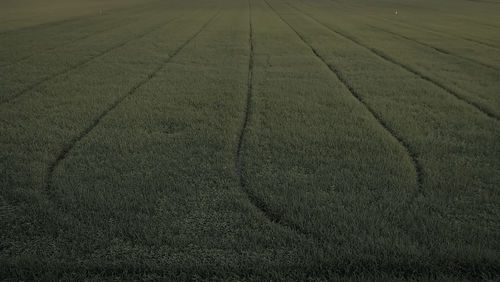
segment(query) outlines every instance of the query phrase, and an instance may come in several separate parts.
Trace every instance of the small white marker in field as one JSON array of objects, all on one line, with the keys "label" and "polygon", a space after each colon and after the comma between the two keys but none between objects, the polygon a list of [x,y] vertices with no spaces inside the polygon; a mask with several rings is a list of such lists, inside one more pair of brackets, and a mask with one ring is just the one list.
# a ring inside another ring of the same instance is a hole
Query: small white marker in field
[{"label": "small white marker in field", "polygon": [[394,13],[396,15],[398,15],[398,11],[396,9]]}]

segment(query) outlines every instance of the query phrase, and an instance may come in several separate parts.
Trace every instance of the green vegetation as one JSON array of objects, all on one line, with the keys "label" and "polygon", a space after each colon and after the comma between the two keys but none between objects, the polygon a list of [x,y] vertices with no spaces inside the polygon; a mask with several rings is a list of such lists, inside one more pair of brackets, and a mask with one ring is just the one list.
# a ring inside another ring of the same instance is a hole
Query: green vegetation
[{"label": "green vegetation", "polygon": [[[495,280],[500,277],[500,25],[499,21],[500,3],[493,0],[398,1],[394,0],[210,0],[92,1],[72,0],[57,13],[25,19],[35,9],[25,2],[0,2],[6,16],[0,22],[0,278],[19,280],[147,279],[196,280],[319,280],[374,281],[429,280],[446,281]],[[60,5],[60,0],[50,0],[44,9]]]}]

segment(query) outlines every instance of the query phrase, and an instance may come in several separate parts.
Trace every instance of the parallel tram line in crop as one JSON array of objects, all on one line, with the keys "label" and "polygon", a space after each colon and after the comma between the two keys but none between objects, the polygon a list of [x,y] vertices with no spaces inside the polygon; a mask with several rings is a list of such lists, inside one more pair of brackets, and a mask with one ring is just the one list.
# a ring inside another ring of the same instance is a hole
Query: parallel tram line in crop
[{"label": "parallel tram line in crop", "polygon": [[441,83],[422,73],[406,65],[395,60],[391,57],[376,49],[362,43],[357,39],[350,35],[338,30],[334,29],[320,21],[318,19],[307,13],[288,3],[286,4],[293,8],[302,14],[308,17],[317,23],[331,31],[331,32],[351,41],[359,46],[364,48],[386,61],[398,66],[407,71],[415,75],[424,80],[429,82],[453,96],[457,99],[475,108],[487,116],[491,118],[496,120],[500,120],[500,118],[477,103],[464,98],[459,94],[455,91],[447,87]]},{"label": "parallel tram line in crop", "polygon": [[[453,34],[434,29],[430,27],[422,26],[410,25],[410,24],[395,20],[396,19],[391,19],[380,17],[369,15],[364,15],[366,16],[377,20],[381,20],[385,21],[390,22],[394,24],[404,25],[406,27],[414,30],[418,30],[435,34],[449,36],[457,38],[471,42],[481,45],[500,50],[500,47],[496,45],[482,41],[455,34]],[[481,23],[483,24],[492,27],[498,28],[497,26],[491,25],[485,23]],[[352,3],[348,3],[352,6],[355,5]],[[361,7],[360,5],[356,5],[357,7]],[[475,0],[470,0],[473,1]]]},{"label": "parallel tram line in crop", "polygon": [[[420,29],[424,31],[431,32],[438,34],[444,35],[451,36],[482,45],[497,49],[500,49],[500,47],[496,45],[482,41],[473,39],[463,36],[455,34],[452,34],[434,29],[430,27],[409,25],[406,23],[402,23],[401,21],[397,21],[393,19],[381,18],[379,18],[375,16],[369,15],[364,15],[373,18],[380,19],[394,23],[397,23],[407,25],[412,28],[415,29]],[[495,28],[499,28],[500,26],[475,21],[469,18],[463,18],[464,20],[481,25],[482,25]],[[347,5],[353,6],[357,6],[358,8],[362,8],[362,6],[351,2]],[[475,0],[467,0],[470,1],[477,1]]]},{"label": "parallel tram line in crop", "polygon": [[120,27],[120,24],[115,24],[110,27],[98,31],[92,32],[86,35],[82,36],[61,44],[51,47],[40,52],[39,50],[39,52],[24,56],[20,58],[15,61],[0,65],[0,68],[8,67],[17,64],[42,53],[46,53],[60,48],[65,46],[79,42],[96,35],[98,35],[117,28]]},{"label": "parallel tram line in crop", "polygon": [[[29,26],[11,30],[7,30],[0,32],[0,36],[11,33],[23,32],[23,31],[32,29],[46,26],[47,27],[56,26],[71,22],[76,22],[76,21],[84,19],[93,17],[95,15],[88,15],[90,16],[77,17],[75,18],[65,19],[58,21],[50,22],[46,22]],[[11,21],[15,21],[13,20],[9,20],[2,22],[3,23]]]},{"label": "parallel tram line in crop", "polygon": [[[39,50],[35,53],[21,57],[15,61],[0,65],[0,68],[7,67],[14,65],[33,57],[41,53],[46,53],[51,51],[56,50],[62,47],[82,41],[93,36],[99,35],[104,33],[118,28],[123,26],[119,21],[118,23],[113,19],[108,19],[108,21],[112,23],[112,26],[107,28],[91,32],[88,34],[68,41],[52,47],[48,48],[44,50]],[[138,12],[144,12],[140,10],[145,8],[141,5],[136,7],[132,7],[129,9],[122,9],[126,11],[134,9],[138,9]],[[83,20],[92,17],[92,15],[88,17],[78,18],[74,20]],[[73,21],[71,19],[62,23]]]},{"label": "parallel tram line in crop", "polygon": [[[202,1],[154,0],[162,5],[148,5],[140,14],[135,10],[46,27],[35,28],[0,37],[5,64],[44,50],[115,24],[127,25],[116,29],[0,70],[5,86],[0,101],[0,277],[8,280],[51,279],[142,280],[245,280],[462,281],[493,280],[500,275],[500,189],[500,129],[498,122],[432,83],[369,49],[375,50],[434,79],[499,116],[500,112],[485,102],[498,91],[495,71],[445,53],[453,53],[500,68],[494,49],[462,40],[404,28],[403,22],[446,30],[444,18],[420,24],[413,15],[392,17],[390,7],[396,0],[359,0],[367,6],[357,10],[341,5],[326,4],[331,0],[218,0]],[[150,33],[79,68],[68,69],[101,52],[146,32]],[[470,28],[450,16],[450,22],[462,27],[454,32],[497,43],[481,33],[481,27]],[[19,98],[1,106],[3,100],[47,77],[63,71],[68,72],[36,87]],[[369,15],[384,9],[394,21],[403,20],[401,25],[390,25]],[[23,17],[9,28],[46,19]],[[152,0],[108,0],[124,5]],[[151,33],[150,29],[169,20],[174,22]],[[293,5],[324,23],[320,24],[289,5]],[[331,30],[327,25],[346,33],[359,43]],[[442,0],[450,6],[469,0]],[[484,9],[470,13],[481,21]],[[434,7],[433,0],[423,0],[423,4]]]},{"label": "parallel tram line in crop", "polygon": [[[15,29],[0,31],[0,36],[4,36],[5,34],[23,32],[29,30],[31,30],[42,27],[56,27],[62,25],[66,23],[71,23],[80,21],[90,19],[97,16],[94,14],[90,14],[88,15],[76,16],[76,17],[59,20],[48,22],[44,22],[28,26],[22,27]],[[148,6],[150,4],[139,4],[129,7],[125,8],[121,8],[111,9],[111,11],[118,12],[135,9],[139,8],[140,9]],[[16,21],[11,19],[1,22],[2,23]]]},{"label": "parallel tram line in crop", "polygon": [[56,159],[49,165],[47,172],[47,176],[45,185],[46,191],[50,196],[51,193],[51,189],[53,182],[53,176],[55,169],[67,156],[76,144],[84,138],[99,124],[102,119],[119,105],[127,98],[135,94],[137,90],[147,83],[156,76],[158,72],[162,70],[176,55],[205,29],[216,17],[220,13],[220,9],[205,23],[201,27],[201,28],[190,37],[169,55],[167,59],[164,60],[144,79],[131,88],[127,93],[119,98],[107,108],[86,128],[77,136],[70,141],[60,152]]},{"label": "parallel tram line in crop", "polygon": [[407,23],[405,23],[391,19],[382,18],[378,18],[376,18],[380,20],[380,19],[393,23],[397,23],[411,29],[432,33],[439,35],[449,36],[457,38],[471,42],[491,48],[495,49],[500,50],[500,46],[498,46],[494,44],[482,41],[483,40],[474,39],[461,35],[460,35],[449,33],[425,26],[420,26],[410,25]]},{"label": "parallel tram line in crop", "polygon": [[84,60],[77,63],[69,68],[58,72],[39,81],[34,83],[18,93],[6,98],[2,101],[0,101],[0,105],[2,105],[13,101],[46,82],[47,82],[69,73],[84,66],[89,63],[113,51],[122,47],[135,40],[138,40],[150,34],[176,20],[182,17],[175,17],[159,24],[151,28],[144,33],[137,35],[109,48],[106,49],[96,55]]},{"label": "parallel tram line in crop", "polygon": [[472,20],[468,20],[469,22],[479,25],[486,26],[492,28],[500,28],[500,26],[498,26],[486,23],[476,21]]},{"label": "parallel tram line in crop", "polygon": [[283,22],[299,37],[302,42],[310,48],[312,52],[339,80],[346,88],[356,100],[364,106],[373,117],[391,137],[393,137],[404,149],[410,158],[415,169],[417,183],[419,188],[417,193],[424,193],[422,188],[424,175],[423,170],[417,159],[417,154],[412,151],[407,143],[390,128],[383,120],[361,97],[354,88],[350,85],[339,71],[334,67],[329,64],[317,51],[313,46],[309,44],[301,34],[288,22],[265,0],[266,3]]},{"label": "parallel tram line in crop", "polygon": [[436,47],[432,45],[409,37],[389,30],[369,24],[366,25],[372,28],[404,39],[415,43],[432,49],[442,54],[443,54],[466,60],[479,65],[498,71],[500,71],[500,69],[494,66],[477,61],[468,57],[467,57],[452,53],[446,50]]},{"label": "parallel tram line in crop", "polygon": [[382,18],[371,16],[369,16],[377,20],[381,20],[389,22],[392,24],[397,24],[405,26],[407,28],[419,31],[423,31],[425,32],[432,33],[443,36],[448,36],[456,38],[475,43],[476,44],[481,45],[498,50],[500,50],[500,47],[496,45],[479,40],[466,37],[441,31],[428,27],[412,25],[391,19]]},{"label": "parallel tram line in crop", "polygon": [[[500,50],[500,47],[496,45],[479,40],[475,39],[472,39],[467,37],[459,36],[455,35],[456,37],[461,38],[468,41],[476,43],[482,45],[499,50]],[[438,31],[433,30],[431,31],[436,31],[434,32],[438,33]],[[440,32],[439,32],[439,33],[443,34]]]},{"label": "parallel tram line in crop", "polygon": [[[438,11],[441,15],[442,14],[446,13],[446,15],[455,17],[457,19],[474,24],[486,26],[496,28],[500,27],[489,23],[480,22],[476,20],[472,19],[468,17],[464,17],[463,15],[457,15],[453,13],[449,13],[446,10],[427,7],[414,5],[411,5],[407,3],[398,3],[398,5],[403,5],[408,7],[412,9],[416,8],[419,9],[424,9],[428,11],[434,12]],[[468,1],[475,1],[479,2],[481,0],[465,0]],[[482,1],[485,2],[487,1]]]}]

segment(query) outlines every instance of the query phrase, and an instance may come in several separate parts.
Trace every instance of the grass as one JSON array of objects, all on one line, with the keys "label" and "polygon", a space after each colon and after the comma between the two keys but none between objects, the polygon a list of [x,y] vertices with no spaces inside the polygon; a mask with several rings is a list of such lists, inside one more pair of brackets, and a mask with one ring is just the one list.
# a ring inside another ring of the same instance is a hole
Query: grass
[{"label": "grass", "polygon": [[[76,0],[53,0],[42,2],[34,0],[4,0],[2,3],[2,9],[0,12],[0,33],[6,33],[13,31],[18,34],[24,31],[31,32],[33,28],[45,27],[52,28],[63,24],[67,27],[59,31],[68,31],[70,26],[69,23],[81,24],[90,18],[96,18],[123,10],[131,10],[134,8],[142,9],[154,0],[146,0],[142,1],[134,0],[125,0],[119,1],[113,0],[109,1],[93,0],[84,1]],[[34,34],[29,35],[33,38]]]},{"label": "grass", "polygon": [[[436,3],[431,1],[355,0],[239,0],[122,2],[108,0],[103,15],[86,14],[83,1],[59,14],[25,19],[16,11],[18,26],[0,22],[0,122],[0,278],[15,280],[158,280],[314,280],[369,281],[434,280],[440,281],[497,280],[500,274],[500,157],[499,42],[495,36],[500,28],[494,15],[500,8],[495,1],[446,0]],[[0,4],[15,12],[11,2]],[[34,8],[26,4],[26,13]]]}]

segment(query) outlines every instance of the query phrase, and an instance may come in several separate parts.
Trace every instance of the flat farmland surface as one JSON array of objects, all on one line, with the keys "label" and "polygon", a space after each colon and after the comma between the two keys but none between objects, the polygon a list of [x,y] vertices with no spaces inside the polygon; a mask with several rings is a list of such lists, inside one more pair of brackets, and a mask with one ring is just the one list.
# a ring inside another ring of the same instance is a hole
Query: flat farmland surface
[{"label": "flat farmland surface", "polygon": [[500,1],[494,0],[335,0],[125,0],[18,1],[0,0],[0,279],[25,280],[265,280],[416,281],[498,281],[500,275]]},{"label": "flat farmland surface", "polygon": [[[139,7],[148,2],[153,2],[153,0],[63,0],[48,0],[44,1],[34,0],[2,0],[0,14],[0,32],[5,32],[11,30],[17,32],[21,31],[21,28],[31,28],[39,25],[56,26],[67,22],[68,21],[73,21],[77,18],[96,17],[113,13],[113,14],[120,10],[129,9],[135,6]],[[73,28],[66,24],[62,28],[66,30]],[[57,30],[53,29],[49,32],[53,33]],[[32,34],[28,36],[33,39]]]}]

